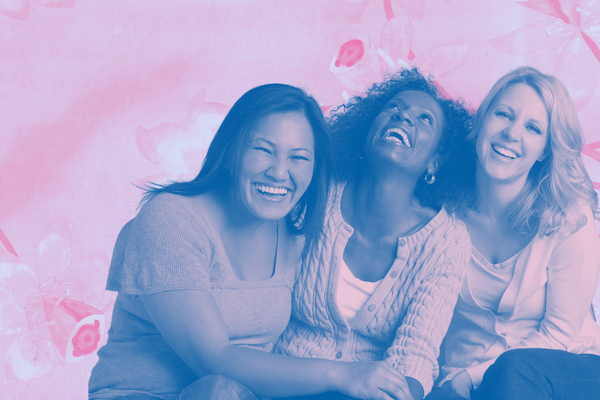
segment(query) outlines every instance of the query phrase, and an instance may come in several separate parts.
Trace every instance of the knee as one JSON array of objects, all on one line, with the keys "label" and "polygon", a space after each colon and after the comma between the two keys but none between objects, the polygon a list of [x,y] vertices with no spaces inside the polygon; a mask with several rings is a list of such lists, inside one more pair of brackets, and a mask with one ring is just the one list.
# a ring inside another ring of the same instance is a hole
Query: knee
[{"label": "knee", "polygon": [[539,366],[538,360],[538,355],[535,349],[517,349],[513,350],[510,350],[502,354],[488,370],[486,373],[490,375],[496,380],[506,380],[513,381],[520,378],[527,377],[531,378],[539,372],[537,367]]},{"label": "knee", "polygon": [[551,389],[545,377],[543,370],[543,356],[536,351],[538,349],[520,349],[508,351],[502,354],[496,361],[485,373],[481,385],[477,391],[478,398],[487,399],[509,399],[522,398],[533,399],[550,398]]},{"label": "knee", "polygon": [[235,380],[219,375],[209,375],[199,379],[184,389],[180,395],[178,400],[198,400],[203,399],[210,400],[214,399],[233,400],[258,400],[258,397],[244,385]]}]

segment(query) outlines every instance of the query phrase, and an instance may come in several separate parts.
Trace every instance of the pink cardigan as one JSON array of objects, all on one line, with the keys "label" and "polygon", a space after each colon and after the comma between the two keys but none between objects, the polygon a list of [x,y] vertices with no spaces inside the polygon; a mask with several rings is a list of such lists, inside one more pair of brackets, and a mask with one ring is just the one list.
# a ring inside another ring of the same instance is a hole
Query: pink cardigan
[{"label": "pink cardigan", "polygon": [[441,372],[444,379],[439,384],[451,379],[464,369],[469,373],[475,388],[479,386],[486,370],[501,353],[513,348],[537,348],[560,349],[575,353],[588,353],[600,355],[600,329],[596,323],[591,305],[596,289],[600,264],[600,242],[595,229],[593,216],[589,208],[584,211],[588,222],[575,233],[572,225],[565,223],[558,233],[541,237],[537,235],[521,252],[517,260],[513,277],[501,299],[497,312],[481,307],[472,296],[471,287],[474,283],[469,280],[470,263],[458,300],[446,339],[445,354],[445,364]]}]

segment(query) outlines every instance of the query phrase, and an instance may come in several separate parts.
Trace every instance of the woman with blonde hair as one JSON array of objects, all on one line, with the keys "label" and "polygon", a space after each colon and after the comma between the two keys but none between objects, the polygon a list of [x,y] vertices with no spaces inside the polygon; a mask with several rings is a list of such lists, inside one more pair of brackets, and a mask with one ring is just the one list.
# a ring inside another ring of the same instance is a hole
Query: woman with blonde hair
[{"label": "woman with blonde hair", "polygon": [[600,394],[600,330],[594,318],[592,306],[600,264],[600,243],[594,225],[598,204],[597,195],[582,162],[581,154],[583,134],[572,102],[564,85],[557,79],[528,67],[521,67],[507,74],[497,82],[483,101],[474,119],[472,132],[468,137],[475,145],[477,161],[472,177],[472,189],[455,213],[466,225],[471,237],[473,253],[445,342],[445,364],[442,369],[441,388],[436,388],[427,399],[590,399]]}]

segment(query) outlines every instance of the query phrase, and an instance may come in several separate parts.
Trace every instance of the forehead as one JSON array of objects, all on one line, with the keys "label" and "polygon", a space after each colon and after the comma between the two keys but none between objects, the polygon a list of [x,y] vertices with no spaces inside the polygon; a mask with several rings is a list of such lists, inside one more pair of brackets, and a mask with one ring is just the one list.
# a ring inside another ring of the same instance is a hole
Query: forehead
[{"label": "forehead", "polygon": [[313,133],[312,128],[307,118],[303,113],[294,111],[295,112],[280,112],[268,114],[258,120],[254,128],[250,133],[249,140],[262,139],[266,139],[277,144],[277,142],[303,142],[312,145],[313,141]]},{"label": "forehead", "polygon": [[529,112],[533,118],[544,120],[548,119],[548,115],[544,101],[537,91],[529,85],[522,83],[516,83],[509,86],[499,93],[495,100],[494,105],[496,105],[500,103]]},{"label": "forehead", "polygon": [[417,106],[427,109],[437,114],[441,117],[443,113],[441,108],[437,101],[431,96],[425,92],[414,90],[406,90],[396,94],[393,98],[388,101],[388,103],[395,102],[401,102],[408,105]]}]

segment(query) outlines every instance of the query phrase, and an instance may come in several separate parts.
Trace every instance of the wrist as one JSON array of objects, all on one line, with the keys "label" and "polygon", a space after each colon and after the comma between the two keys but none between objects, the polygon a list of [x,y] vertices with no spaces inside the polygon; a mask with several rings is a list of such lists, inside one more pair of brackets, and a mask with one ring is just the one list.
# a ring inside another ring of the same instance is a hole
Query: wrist
[{"label": "wrist", "polygon": [[331,392],[340,392],[345,386],[344,379],[347,374],[346,370],[347,368],[347,363],[331,361],[328,362],[332,365],[327,365],[325,370],[327,371],[325,375],[325,381],[326,391]]}]

